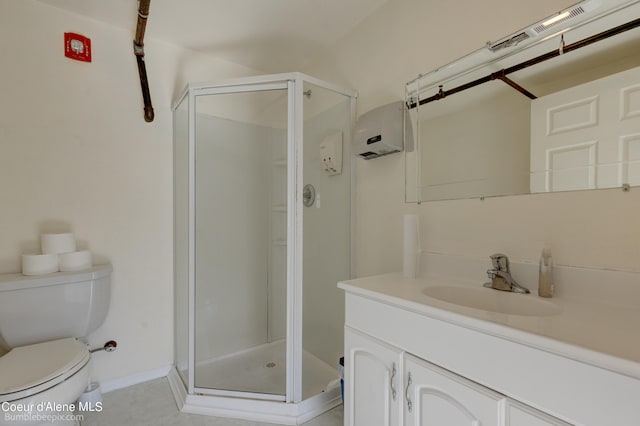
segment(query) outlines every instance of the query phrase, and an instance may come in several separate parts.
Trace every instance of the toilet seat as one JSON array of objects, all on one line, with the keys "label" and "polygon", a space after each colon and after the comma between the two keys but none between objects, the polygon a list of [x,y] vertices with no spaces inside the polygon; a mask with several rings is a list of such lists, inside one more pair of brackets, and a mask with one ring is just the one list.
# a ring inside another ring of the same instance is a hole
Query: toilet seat
[{"label": "toilet seat", "polygon": [[85,345],[74,338],[63,339],[30,345],[15,348],[0,358],[0,402],[13,401],[20,399],[42,392],[55,386],[72,376],[89,362],[90,354]]}]

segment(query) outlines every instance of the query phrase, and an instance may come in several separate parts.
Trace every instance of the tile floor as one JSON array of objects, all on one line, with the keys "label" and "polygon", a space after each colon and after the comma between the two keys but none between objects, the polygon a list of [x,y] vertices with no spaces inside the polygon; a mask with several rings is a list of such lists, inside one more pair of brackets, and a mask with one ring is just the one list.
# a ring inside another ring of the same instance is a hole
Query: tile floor
[{"label": "tile floor", "polygon": [[[181,413],[178,411],[166,377],[112,392],[103,395],[103,412],[85,413],[81,426],[144,426],[148,425],[185,426],[189,425],[202,426],[272,426],[272,424],[251,421],[247,421]],[[306,426],[341,426],[343,422],[343,408],[340,406],[304,424]]]}]

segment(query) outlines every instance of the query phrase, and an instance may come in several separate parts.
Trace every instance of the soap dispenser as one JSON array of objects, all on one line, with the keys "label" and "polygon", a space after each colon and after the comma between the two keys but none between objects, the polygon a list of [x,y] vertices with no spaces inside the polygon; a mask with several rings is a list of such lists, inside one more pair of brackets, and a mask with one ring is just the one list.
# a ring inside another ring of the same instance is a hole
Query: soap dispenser
[{"label": "soap dispenser", "polygon": [[546,247],[542,251],[539,266],[539,278],[538,295],[541,297],[545,297],[549,298],[553,296],[554,290],[554,285],[552,277],[553,262],[550,249]]}]

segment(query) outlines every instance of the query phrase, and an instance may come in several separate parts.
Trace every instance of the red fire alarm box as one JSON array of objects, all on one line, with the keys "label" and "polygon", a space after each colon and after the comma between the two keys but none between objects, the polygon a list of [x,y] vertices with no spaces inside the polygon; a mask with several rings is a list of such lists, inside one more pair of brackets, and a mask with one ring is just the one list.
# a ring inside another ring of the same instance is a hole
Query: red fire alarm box
[{"label": "red fire alarm box", "polygon": [[88,38],[82,35],[74,33],[64,33],[65,45],[65,56],[77,60],[87,62],[91,62],[91,40]]}]

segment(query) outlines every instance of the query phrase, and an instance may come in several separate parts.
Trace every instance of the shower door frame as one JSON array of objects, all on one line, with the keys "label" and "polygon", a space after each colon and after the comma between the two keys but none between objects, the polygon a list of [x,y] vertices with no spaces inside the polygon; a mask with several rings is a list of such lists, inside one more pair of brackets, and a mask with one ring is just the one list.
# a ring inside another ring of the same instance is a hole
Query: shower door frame
[{"label": "shower door frame", "polygon": [[[215,83],[189,84],[183,93],[174,104],[174,111],[186,97],[188,104],[188,242],[188,382],[185,387],[189,395],[201,394],[211,396],[247,398],[275,402],[302,403],[302,340],[303,318],[302,314],[303,258],[303,203],[302,199],[303,175],[303,129],[304,119],[303,110],[304,82],[347,96],[350,101],[351,122],[355,123],[357,93],[325,82],[301,73],[295,72],[227,80]],[[287,257],[286,290],[286,395],[280,395],[195,387],[195,218],[195,152],[196,98],[200,96],[250,92],[287,89]],[[353,196],[351,196],[351,239],[351,276],[354,269],[354,227]],[[355,171],[352,167],[351,180],[351,193],[355,188]],[[353,157],[349,160],[354,164]]]}]

